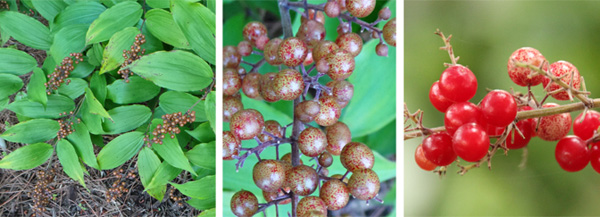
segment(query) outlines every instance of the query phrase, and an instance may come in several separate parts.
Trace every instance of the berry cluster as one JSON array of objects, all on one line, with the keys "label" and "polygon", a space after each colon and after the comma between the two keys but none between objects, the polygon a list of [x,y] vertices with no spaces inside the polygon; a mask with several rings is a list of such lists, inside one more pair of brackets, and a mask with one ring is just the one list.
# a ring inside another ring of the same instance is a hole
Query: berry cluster
[{"label": "berry cluster", "polygon": [[158,144],[162,144],[166,134],[170,134],[170,138],[175,138],[175,135],[180,133],[179,127],[183,127],[185,124],[195,122],[195,111],[190,111],[185,113],[179,112],[171,114],[166,114],[162,116],[163,122],[162,124],[158,124],[152,133],[153,137],[151,140],[147,134],[144,140],[149,147],[151,143]]},{"label": "berry cluster", "polygon": [[142,49],[140,46],[146,42],[145,37],[146,36],[141,33],[137,35],[136,34],[134,43],[131,47],[130,50],[123,50],[123,54],[122,55],[124,59],[124,61],[121,66],[121,68],[118,72],[125,81],[127,83],[129,83],[129,76],[133,76],[133,72],[132,71],[128,69],[123,69],[127,66],[136,60],[137,60],[142,57],[141,56],[145,54],[145,49]]},{"label": "berry cluster", "polygon": [[176,193],[176,189],[175,188],[171,188],[169,192],[169,197],[174,203],[175,201],[176,206],[180,208],[184,207],[184,199],[186,199],[186,197]]},{"label": "berry cluster", "polygon": [[66,80],[67,86],[71,81],[66,79],[74,69],[75,65],[73,65],[83,61],[82,54],[80,53],[71,53],[69,57],[65,57],[62,61],[60,65],[56,67],[52,73],[47,76],[49,80],[44,84],[47,89],[47,94],[50,95],[52,90],[57,90],[60,86]]},{"label": "berry cluster", "polygon": [[[256,186],[261,189],[267,204],[259,204],[257,197],[251,192],[242,189],[232,197],[230,206],[236,216],[251,216],[273,205],[289,204],[295,197],[297,204],[291,204],[295,211],[292,216],[327,216],[327,210],[338,210],[346,206],[351,195],[361,200],[381,200],[377,198],[380,184],[379,178],[373,170],[374,154],[367,145],[357,142],[351,142],[351,133],[347,125],[339,120],[343,108],[349,104],[354,94],[354,86],[346,80],[355,71],[355,58],[362,51],[363,37],[351,31],[351,22],[357,23],[381,41],[375,53],[387,57],[387,44],[395,46],[395,20],[389,21],[382,30],[373,27],[376,23],[391,18],[390,8],[383,8],[378,19],[370,24],[356,18],[365,17],[373,11],[376,1],[334,0],[321,5],[311,5],[309,10],[303,2],[288,2],[282,7],[296,10],[303,15],[300,26],[295,36],[269,38],[267,27],[259,22],[251,22],[245,25],[242,31],[244,40],[236,46],[224,46],[223,51],[223,120],[229,123],[229,131],[223,131],[223,160],[237,160],[236,168],[242,167],[246,158],[253,154],[260,160],[253,166],[253,179]],[[273,120],[266,120],[259,110],[244,108],[240,91],[249,98],[269,102],[294,101],[294,122],[284,126]],[[325,40],[325,14],[330,17],[339,17],[341,22],[336,41]],[[333,164],[333,155],[340,156],[340,162],[347,170],[346,174],[330,176],[327,168]],[[261,158],[260,154],[266,147],[277,147],[277,153],[274,159]],[[279,67],[279,71],[261,74],[257,71],[264,63]],[[293,151],[279,157],[279,145],[290,143]],[[245,57],[253,54],[263,56],[262,60],[254,64],[243,61]],[[314,159],[318,163],[312,166],[305,165],[299,158],[300,154]],[[240,142],[244,140],[254,140],[259,144],[252,148],[243,148]],[[333,80],[324,85],[318,80],[326,74]],[[287,136],[286,131],[292,125],[292,136]],[[248,71],[242,67],[242,62],[252,67]],[[318,190],[320,196],[308,196]],[[308,126],[312,121],[321,127]]]},{"label": "berry cluster", "polygon": [[10,9],[10,8],[9,4],[5,1],[0,1],[0,9]]},{"label": "berry cluster", "polygon": [[125,175],[125,170],[121,168],[121,169],[113,171],[112,175],[115,180],[111,186],[108,190],[106,197],[106,201],[108,202],[113,201],[122,196],[123,194],[128,192],[129,190],[127,187],[127,181],[129,180],[133,180],[137,177],[133,171],[133,170],[126,173]]},{"label": "berry cluster", "polygon": [[33,191],[28,194],[29,197],[32,198],[33,204],[32,208],[35,213],[40,214],[44,212],[46,207],[49,203],[53,196],[51,191],[55,189],[51,185],[54,179],[56,172],[56,168],[51,168],[48,172],[43,170],[37,171],[37,182],[35,183]]},{"label": "berry cluster", "polygon": [[[58,122],[60,126],[60,130],[57,132],[57,136],[58,140],[60,140],[66,137],[74,132],[73,126],[75,122],[73,119],[74,112],[72,111],[68,113],[67,112],[61,113],[58,115],[64,116],[68,115],[70,116],[63,119],[59,119]],[[76,120],[78,124],[82,121],[78,117]]]}]

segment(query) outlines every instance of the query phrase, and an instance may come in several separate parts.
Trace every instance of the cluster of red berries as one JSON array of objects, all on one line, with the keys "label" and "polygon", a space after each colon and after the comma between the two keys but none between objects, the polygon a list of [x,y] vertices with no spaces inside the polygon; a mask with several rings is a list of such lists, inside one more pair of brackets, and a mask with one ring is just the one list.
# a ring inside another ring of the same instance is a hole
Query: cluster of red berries
[{"label": "cluster of red berries", "polygon": [[52,73],[47,76],[49,80],[44,84],[47,89],[47,94],[50,95],[52,90],[56,90],[60,87],[62,83],[66,81],[67,86],[71,81],[67,79],[72,71],[74,70],[75,65],[83,61],[82,54],[80,53],[71,53],[69,57],[65,57],[62,61],[60,65],[56,67]]},{"label": "cluster of red berries", "polygon": [[125,81],[127,83],[129,83],[129,76],[133,76],[133,72],[132,71],[128,69],[123,69],[127,66],[133,62],[139,59],[143,55],[145,54],[145,49],[142,49],[140,46],[146,42],[145,37],[146,36],[141,33],[137,35],[136,34],[134,43],[131,47],[130,50],[123,50],[123,54],[122,55],[124,59],[124,61],[121,66],[121,68],[118,72]]},{"label": "cluster of red berries", "polygon": [[32,210],[33,208],[34,213],[40,214],[44,212],[46,207],[53,198],[52,190],[55,188],[50,185],[54,180],[56,172],[56,168],[52,168],[47,171],[43,170],[37,171],[36,175],[38,180],[34,186],[33,191],[29,192],[28,195],[31,199],[32,197],[33,205]]},{"label": "cluster of red berries", "polygon": [[127,185],[127,181],[130,180],[134,180],[136,177],[135,173],[132,171],[127,172],[127,174],[125,174],[125,170],[121,168],[121,169],[113,171],[112,174],[115,179],[115,180],[109,189],[106,195],[106,201],[108,202],[113,201],[122,196],[123,194],[128,192],[130,190],[126,187]]},{"label": "cluster of red berries", "polygon": [[171,114],[166,114],[162,116],[163,122],[162,124],[158,124],[152,133],[153,137],[150,141],[148,134],[144,139],[149,147],[151,143],[158,144],[163,144],[163,140],[166,134],[170,134],[170,138],[175,138],[175,135],[180,133],[179,127],[183,127],[185,124],[195,122],[195,111],[190,111],[185,113],[179,112]]}]

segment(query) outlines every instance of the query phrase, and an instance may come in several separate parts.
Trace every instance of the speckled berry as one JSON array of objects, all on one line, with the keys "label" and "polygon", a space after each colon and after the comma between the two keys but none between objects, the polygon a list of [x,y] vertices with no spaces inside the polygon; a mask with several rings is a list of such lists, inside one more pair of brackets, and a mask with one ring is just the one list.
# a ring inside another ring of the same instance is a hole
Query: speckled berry
[{"label": "speckled berry", "polygon": [[319,60],[314,64],[316,64],[315,66],[316,70],[320,73],[326,74],[329,70],[329,64],[327,60],[323,59]]},{"label": "speckled berry", "polygon": [[293,69],[283,69],[274,77],[273,82],[273,89],[278,96],[283,100],[293,100],[299,97],[303,93],[304,89],[304,82],[301,73]]},{"label": "speckled berry", "polygon": [[298,146],[301,152],[305,155],[309,157],[316,157],[320,154],[325,150],[327,146],[327,142],[326,135],[320,129],[313,127],[308,127],[301,132],[298,138]]},{"label": "speckled berry", "polygon": [[[285,193],[281,188],[274,192],[269,192],[263,191],[263,198],[266,200],[264,201],[270,202],[281,196],[284,196],[285,194]],[[291,199],[287,199],[282,201],[281,201],[277,204],[282,205],[287,204],[291,202]]]},{"label": "speckled berry", "polygon": [[254,215],[258,209],[258,201],[256,197],[253,193],[250,192],[245,190],[241,190],[234,194],[232,198],[231,199],[230,206],[232,211],[236,216],[241,217],[249,217]]},{"label": "speckled berry", "polygon": [[248,97],[254,99],[262,99],[261,95],[260,94],[260,80],[261,76],[258,72],[254,72],[246,74],[242,80],[242,92]]},{"label": "speckled berry", "polygon": [[260,37],[256,39],[255,45],[258,50],[264,50],[264,48],[270,39],[266,36],[260,36]]},{"label": "speckled berry", "polygon": [[348,33],[338,36],[335,42],[339,47],[340,48],[345,50],[350,53],[353,57],[356,57],[361,52],[363,44],[362,38],[357,34],[355,33]]},{"label": "speckled berry", "polygon": [[236,94],[240,90],[242,82],[240,77],[236,69],[230,68],[226,68],[223,72],[223,94],[226,95],[232,95]]},{"label": "speckled berry", "polygon": [[[571,124],[571,117],[569,113],[560,113],[562,114],[557,114],[549,116],[542,117],[539,121],[539,126],[535,134],[540,138],[547,141],[556,141],[562,138],[567,135],[570,130]],[[555,103],[548,103],[544,105],[543,104],[543,108],[548,108],[560,106]]]},{"label": "speckled berry", "polygon": [[341,122],[337,122],[330,126],[326,127],[325,132],[326,130],[326,135],[328,143],[326,150],[333,155],[339,156],[341,153],[345,145],[351,142],[351,133],[348,127],[345,123]]},{"label": "speckled berry", "polygon": [[312,64],[314,61],[312,55],[312,49],[309,49],[309,52],[308,52],[306,57],[302,64],[305,66]]},{"label": "speckled berry", "polygon": [[243,29],[243,35],[244,39],[248,41],[254,46],[256,46],[256,42],[259,37],[263,36],[267,36],[267,30],[265,25],[259,22],[254,21],[246,24]]},{"label": "speckled berry", "polygon": [[355,61],[353,57],[350,53],[343,49],[339,49],[325,57],[329,64],[329,71],[327,74],[334,80],[343,80],[349,77],[353,72],[355,68]]},{"label": "speckled berry", "polygon": [[313,49],[313,59],[317,61],[323,58],[324,58],[331,53],[339,49],[339,46],[334,42],[327,40],[323,40],[318,43]]},{"label": "speckled berry", "polygon": [[382,31],[383,31],[383,37],[386,43],[391,46],[395,47],[396,45],[396,18],[393,18],[385,24]]},{"label": "speckled berry", "polygon": [[350,191],[344,183],[339,180],[335,179],[331,179],[324,183],[321,187],[319,197],[324,201],[327,206],[327,209],[332,210],[338,210],[346,206],[349,200]]},{"label": "speckled berry", "polygon": [[240,64],[241,60],[241,56],[238,51],[237,47],[233,46],[226,46],[224,47],[223,48],[223,66],[226,68],[237,68]]},{"label": "speckled berry", "polygon": [[[572,86],[576,90],[580,89],[581,82],[580,75],[577,69],[574,65],[569,62],[565,61],[559,61],[551,64],[549,73],[553,74],[556,77],[562,77],[560,80],[566,84]],[[552,92],[562,88],[558,83],[552,82],[550,78],[544,76],[543,83],[544,89],[548,92]],[[568,92],[563,90],[555,93],[551,94],[552,97],[558,100],[569,100],[569,96]]]},{"label": "speckled berry", "polygon": [[271,65],[276,66],[282,64],[282,60],[278,57],[278,50],[280,45],[283,40],[279,38],[275,38],[273,39],[272,39],[265,45],[264,50],[264,56],[266,61]]},{"label": "speckled berry", "polygon": [[[269,121],[265,121],[264,126],[264,130],[277,137],[281,138],[283,133],[283,129],[280,124],[276,121],[272,120],[267,120]],[[262,142],[265,142],[273,140],[274,139],[270,136],[264,133],[263,133],[259,136],[259,140]]]},{"label": "speckled berry", "polygon": [[509,76],[514,83],[520,86],[536,86],[543,82],[544,76],[540,74],[534,75],[534,74],[538,73],[533,70],[526,67],[520,67],[516,66],[515,62],[521,62],[532,65],[538,67],[545,63],[542,69],[547,72],[548,68],[548,65],[544,56],[537,50],[533,48],[529,47],[523,47],[515,51],[510,55],[507,66]]},{"label": "speckled berry", "polygon": [[321,198],[314,196],[309,196],[302,198],[298,203],[298,207],[297,205],[296,212],[297,216],[302,216],[311,212],[312,211],[314,211],[322,213],[327,213],[327,207],[325,203]]},{"label": "speckled berry", "polygon": [[338,120],[340,116],[341,112],[341,109],[337,103],[336,99],[332,96],[326,96],[324,97],[320,97],[319,100],[320,106],[320,110],[316,117],[315,118],[315,122],[320,125],[323,126],[329,126],[335,124]]},{"label": "speckled berry", "polygon": [[325,5],[324,9],[325,13],[328,17],[335,18],[339,16],[340,12],[340,8],[337,2],[338,1],[328,1]]},{"label": "speckled berry", "polygon": [[318,159],[319,165],[321,165],[323,167],[327,167],[331,166],[333,162],[333,158],[331,154],[330,153],[325,151],[321,155],[320,154]]},{"label": "speckled berry", "polygon": [[239,42],[237,46],[238,52],[241,56],[249,56],[252,52],[252,44],[249,42],[244,40],[244,41]]},{"label": "speckled berry", "polygon": [[306,57],[308,52],[308,48],[304,41],[298,38],[294,37],[290,37],[283,40],[280,45],[278,49],[278,56],[282,61],[283,64],[289,67],[295,67],[299,65],[304,61]]},{"label": "speckled berry", "polygon": [[323,24],[314,20],[306,20],[302,22],[302,23],[296,34],[297,38],[304,41],[309,48],[311,48],[319,42],[325,38],[326,34],[325,28]]},{"label": "speckled berry", "polygon": [[258,187],[264,191],[271,192],[275,192],[282,187],[285,182],[285,169],[283,163],[277,160],[263,160],[254,165],[253,171],[253,178],[254,182]]},{"label": "speckled berry", "polygon": [[241,144],[240,140],[235,137],[231,131],[223,131],[223,160],[230,160],[234,159],[232,157],[238,155]]},{"label": "speckled berry", "polygon": [[260,92],[261,96],[265,101],[270,102],[275,102],[280,100],[281,98],[274,90],[273,79],[275,78],[276,74],[276,73],[271,72],[265,74],[261,76],[260,87]]},{"label": "speckled berry", "polygon": [[264,124],[264,120],[262,114],[256,110],[252,109],[247,109],[236,112],[232,117],[230,121],[230,130],[235,136],[241,140],[246,140],[251,139],[261,134]]},{"label": "speckled berry", "polygon": [[308,123],[313,121],[319,112],[320,111],[320,107],[319,103],[312,100],[306,100],[308,101],[303,101],[298,104],[294,110],[294,116],[299,120],[305,123]]},{"label": "speckled berry", "polygon": [[342,151],[340,157],[340,161],[345,168],[352,172],[356,170],[365,168],[370,169],[374,166],[374,156],[372,151],[369,147],[362,143],[358,142],[351,142],[345,145]]},{"label": "speckled berry", "polygon": [[380,183],[378,175],[374,171],[370,169],[360,169],[354,171],[348,182],[348,186],[353,196],[361,200],[369,200],[374,198],[378,194],[380,187]]},{"label": "speckled berry", "polygon": [[290,187],[291,191],[301,196],[305,196],[309,195],[315,191],[317,187],[318,181],[318,176],[315,169],[311,167],[304,165],[299,165],[294,167],[286,172],[286,183],[285,187]]},{"label": "speckled berry", "polygon": [[348,11],[349,11],[351,15],[356,17],[361,18],[368,16],[374,10],[376,2],[375,0],[346,0],[346,7]]},{"label": "speckled berry", "polygon": [[352,98],[354,91],[354,87],[350,82],[343,80],[339,81],[332,81],[327,83],[326,86],[330,87],[332,89],[331,94],[331,96],[335,97],[338,104],[341,108],[344,108],[349,102]]},{"label": "speckled berry", "polygon": [[243,109],[243,105],[241,101],[241,100],[236,97],[230,96],[224,96],[223,99],[223,121],[225,122],[229,122],[230,118],[238,111],[242,110]]}]

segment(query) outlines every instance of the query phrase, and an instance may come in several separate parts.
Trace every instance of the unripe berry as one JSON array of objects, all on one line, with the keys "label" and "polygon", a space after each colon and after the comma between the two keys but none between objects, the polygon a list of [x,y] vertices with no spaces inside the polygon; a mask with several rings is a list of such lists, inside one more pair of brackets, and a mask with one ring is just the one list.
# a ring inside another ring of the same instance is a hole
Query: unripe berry
[{"label": "unripe berry", "polygon": [[242,190],[233,195],[231,199],[230,206],[232,211],[236,216],[241,217],[249,217],[254,215],[258,209],[258,201],[255,195],[248,191]]},{"label": "unripe berry", "polygon": [[303,93],[304,89],[304,82],[301,74],[297,71],[293,69],[283,69],[274,77],[273,82],[273,89],[276,94],[283,100],[293,100],[299,97]]},{"label": "unripe berry", "polygon": [[379,56],[387,57],[388,55],[388,49],[387,45],[383,44],[378,44],[376,47],[376,54]]},{"label": "unripe berry", "polygon": [[[577,91],[580,87],[581,82],[580,75],[576,67],[572,64],[566,61],[558,61],[550,65],[550,69],[549,73],[553,74],[556,77],[562,77],[560,80],[566,84],[572,86]],[[548,92],[552,92],[563,87],[551,81],[551,79],[545,76],[543,80],[542,80],[544,88]],[[552,97],[558,100],[569,100],[569,94],[565,91],[560,91],[555,93],[551,94]]]},{"label": "unripe berry", "polygon": [[335,18],[339,16],[340,12],[340,7],[336,1],[328,1],[325,5],[324,9],[325,13],[328,17]]},{"label": "unripe berry", "polygon": [[[281,188],[274,192],[269,192],[263,191],[263,198],[266,200],[264,201],[270,202],[281,196],[285,195],[285,193]],[[290,199],[284,200],[279,202],[278,204],[282,205],[287,204],[291,202],[291,197]],[[289,190],[290,189],[286,190],[289,191]]]},{"label": "unripe berry", "polygon": [[276,66],[282,64],[282,60],[278,58],[278,51],[280,44],[283,40],[279,38],[275,38],[273,39],[272,39],[265,45],[264,50],[264,57],[267,62],[271,65]]},{"label": "unripe berry", "polygon": [[397,19],[393,18],[385,24],[382,31],[383,31],[383,37],[387,44],[394,47],[396,46],[396,20]]},{"label": "unripe berry", "polygon": [[285,187],[290,187],[291,191],[301,196],[305,196],[309,195],[315,191],[317,187],[318,181],[318,176],[314,168],[304,165],[298,165],[286,172],[286,177],[287,183]]},{"label": "unripe berry", "polygon": [[243,109],[243,105],[241,101],[241,100],[236,97],[230,96],[224,96],[223,99],[223,121],[225,122],[229,122],[230,118],[238,111]]},{"label": "unripe berry", "polygon": [[348,186],[353,196],[361,200],[369,200],[374,198],[378,194],[380,187],[380,183],[379,178],[373,170],[369,169],[359,169],[354,171],[348,182]]},{"label": "unripe berry", "polygon": [[313,49],[313,59],[317,61],[318,61],[337,50],[339,47],[336,43],[327,40],[323,40],[316,44],[314,48]]},{"label": "unripe berry", "polygon": [[320,155],[319,156],[318,161],[320,166],[324,167],[328,167],[331,166],[333,162],[333,158],[331,154],[328,152],[324,152]]},{"label": "unripe berry", "polygon": [[[269,121],[265,121],[264,126],[264,130],[273,135],[280,138],[283,137],[283,129],[280,124],[276,121],[272,120],[267,120]],[[259,135],[259,140],[262,142],[266,142],[275,139],[265,133],[261,133],[260,137]]]},{"label": "unripe berry", "polygon": [[281,96],[276,93],[273,88],[273,79],[275,78],[276,74],[271,72],[265,74],[261,76],[260,87],[260,92],[261,96],[265,101],[270,102],[275,102],[280,100]]},{"label": "unripe berry", "polygon": [[276,160],[263,160],[254,165],[253,171],[253,178],[254,182],[258,187],[264,191],[271,192],[275,192],[282,187],[285,181],[285,170],[284,166],[280,161]]},{"label": "unripe berry", "polygon": [[301,132],[298,138],[298,146],[301,152],[305,155],[309,157],[316,157],[325,151],[327,146],[327,142],[326,135],[320,129],[313,127],[308,127]]},{"label": "unripe berry", "polygon": [[329,64],[327,60],[323,59],[316,61],[316,67],[315,67],[318,72],[323,73],[327,73],[329,70]]},{"label": "unripe berry", "polygon": [[319,194],[320,197],[324,202],[329,210],[338,210],[346,206],[349,200],[350,191],[347,187],[342,181],[336,179],[332,179],[325,182],[321,188]]},{"label": "unripe berry", "polygon": [[320,111],[320,107],[319,103],[312,100],[308,100],[306,101],[300,102],[296,107],[294,111],[295,118],[305,123],[312,122]]},{"label": "unripe berry", "polygon": [[352,172],[356,170],[365,168],[370,169],[374,166],[374,156],[372,151],[369,147],[362,143],[358,142],[351,142],[346,144],[342,150],[340,157],[340,161],[345,168]]},{"label": "unripe berry", "polygon": [[321,213],[327,213],[327,206],[324,201],[320,198],[315,196],[308,196],[301,199],[296,209],[296,215],[298,216],[302,216],[308,214],[313,211]]},{"label": "unripe berry", "polygon": [[363,44],[362,38],[357,34],[355,33],[347,33],[337,37],[336,41],[335,41],[339,48],[343,49],[350,53],[353,57],[356,57],[361,52]]},{"label": "unripe berry", "polygon": [[260,90],[260,80],[261,76],[260,74],[256,72],[252,72],[245,75],[242,81],[242,90],[245,95],[250,98],[255,99],[261,99]]},{"label": "unripe berry", "polygon": [[252,52],[252,46],[250,42],[246,41],[243,41],[239,42],[237,47],[238,51],[241,56],[249,56]]},{"label": "unripe berry", "polygon": [[[570,130],[571,124],[571,117],[569,113],[560,113],[562,114],[557,114],[549,116],[542,117],[539,121],[539,126],[535,134],[540,138],[547,141],[555,141],[560,139],[566,136]],[[543,108],[548,108],[560,106],[555,103],[548,103],[544,105],[543,104]]]},{"label": "unripe berry", "polygon": [[374,10],[376,2],[375,0],[346,0],[346,7],[348,11],[349,11],[351,15],[356,17],[361,18],[368,16]]},{"label": "unripe berry", "polygon": [[328,145],[326,149],[330,153],[337,156],[341,154],[342,150],[347,143],[351,142],[351,133],[347,125],[342,122],[337,122],[330,126],[326,127],[326,134]]},{"label": "unripe berry", "polygon": [[384,20],[388,20],[391,16],[391,12],[389,8],[389,7],[385,6],[387,7],[385,7],[380,10],[378,15],[379,19]]},{"label": "unripe berry", "polygon": [[265,45],[268,43],[269,39],[267,36],[260,36],[260,37],[256,39],[255,45],[257,49],[262,50],[264,50]]},{"label": "unripe berry", "polygon": [[283,64],[289,67],[295,67],[299,65],[304,61],[306,57],[308,52],[308,48],[304,42],[304,41],[299,39],[295,37],[290,37],[283,40],[280,45],[278,49],[278,56],[283,62]]},{"label": "unripe berry", "polygon": [[223,70],[223,94],[227,96],[228,95],[233,95],[237,93],[240,89],[242,85],[242,82],[240,77],[236,69],[232,68],[227,68]]},{"label": "unripe berry", "polygon": [[323,24],[314,20],[305,20],[307,21],[303,21],[296,35],[297,38],[304,41],[309,48],[311,48],[319,42],[325,38],[326,34],[325,28]]},{"label": "unripe berry", "polygon": [[239,52],[238,51],[237,47],[233,46],[225,46],[223,49],[223,66],[226,68],[237,68],[239,65],[241,61],[241,56]]},{"label": "unripe berry", "polygon": [[264,24],[254,21],[246,24],[243,29],[243,35],[244,39],[248,41],[254,46],[256,46],[256,40],[262,36],[267,36],[267,30]]},{"label": "unripe berry", "polygon": [[335,124],[338,120],[340,116],[341,112],[341,109],[337,103],[335,98],[331,96],[325,96],[327,97],[323,97],[319,98],[320,108],[320,110],[315,119],[316,123],[322,126],[329,126]]},{"label": "unripe berry", "polygon": [[241,140],[246,140],[251,139],[261,134],[264,124],[264,120],[262,114],[256,110],[252,109],[247,109],[236,112],[232,117],[230,121],[230,130],[235,136]]},{"label": "unripe berry", "polygon": [[223,160],[230,160],[234,159],[232,157],[238,155],[241,144],[240,140],[235,137],[231,131],[223,131]]},{"label": "unripe berry", "polygon": [[316,14],[314,9],[308,9],[308,19],[306,19],[303,15],[301,18],[301,23],[305,22],[307,20],[314,20],[324,25],[325,24],[325,20],[324,13],[321,11],[316,11]]},{"label": "unripe berry", "polygon": [[333,53],[326,56],[326,60],[328,61],[329,65],[329,70],[328,75],[334,80],[343,80],[350,77],[355,68],[355,61],[352,55],[346,51],[340,48]]}]

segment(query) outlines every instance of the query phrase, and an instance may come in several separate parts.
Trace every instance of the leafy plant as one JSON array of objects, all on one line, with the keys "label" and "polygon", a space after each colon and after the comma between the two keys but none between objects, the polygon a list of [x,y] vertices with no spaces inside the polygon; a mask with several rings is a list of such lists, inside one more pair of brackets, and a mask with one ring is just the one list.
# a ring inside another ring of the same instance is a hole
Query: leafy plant
[{"label": "leafy plant", "polygon": [[[184,201],[198,210],[209,210],[215,208],[215,95],[214,91],[215,27],[214,1],[193,2],[182,0],[160,1],[115,1],[111,0],[93,1],[54,0],[50,1],[9,1],[2,1],[0,16],[1,43],[5,44],[11,38],[31,48],[45,51],[47,56],[40,65],[30,54],[12,47],[0,48],[0,109],[7,109],[15,113],[20,123],[7,127],[0,136],[2,140],[23,144],[20,148],[11,151],[0,160],[0,168],[18,170],[32,169],[48,162],[48,168],[57,163],[47,160],[56,154],[64,172],[85,188],[88,170],[111,170],[115,183],[106,194],[107,200],[116,200],[125,190],[125,181],[139,178],[146,192],[159,201],[163,200],[169,184],[185,197],[170,196],[173,200]],[[44,212],[44,199],[34,203],[37,212]],[[184,182],[174,181],[179,175]],[[20,13],[28,10],[28,14]]]}]

